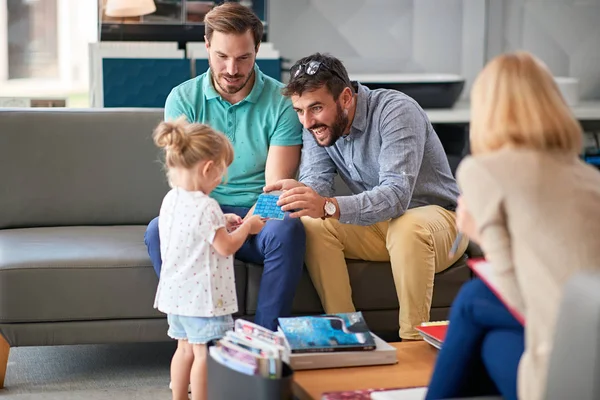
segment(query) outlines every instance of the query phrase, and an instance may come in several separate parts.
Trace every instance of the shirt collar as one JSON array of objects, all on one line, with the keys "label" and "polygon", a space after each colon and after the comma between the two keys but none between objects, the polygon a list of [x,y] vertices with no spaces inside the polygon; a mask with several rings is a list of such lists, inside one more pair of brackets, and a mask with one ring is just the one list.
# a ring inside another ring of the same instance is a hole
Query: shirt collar
[{"label": "shirt collar", "polygon": [[[253,103],[257,103],[262,92],[264,87],[265,82],[264,75],[257,65],[255,63],[254,67],[255,79],[253,87],[250,93],[246,97],[243,101],[247,101]],[[202,84],[204,96],[208,100],[221,97],[215,88],[212,81],[212,72],[210,68],[209,68],[203,80]]]},{"label": "shirt collar", "polygon": [[368,99],[369,89],[356,81],[357,91],[356,104],[356,108],[354,118],[352,123],[352,127],[355,131],[360,132],[364,132],[367,126],[367,113],[368,109],[367,105]]},{"label": "shirt collar", "polygon": [[260,70],[257,64],[255,64],[254,69],[255,77],[255,81],[252,90],[244,100],[253,103],[257,103],[263,90],[265,83],[264,74]]},{"label": "shirt collar", "polygon": [[202,84],[203,90],[204,95],[207,100],[210,100],[221,96],[219,94],[216,90],[213,85],[212,80],[212,72],[210,68],[209,66],[209,68],[205,76],[204,76]]}]

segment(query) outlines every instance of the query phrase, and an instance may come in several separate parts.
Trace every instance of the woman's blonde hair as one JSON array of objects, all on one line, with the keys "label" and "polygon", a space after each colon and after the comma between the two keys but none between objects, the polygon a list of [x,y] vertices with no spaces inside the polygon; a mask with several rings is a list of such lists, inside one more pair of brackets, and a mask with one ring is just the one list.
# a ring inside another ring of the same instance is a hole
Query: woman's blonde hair
[{"label": "woman's blonde hair", "polygon": [[530,53],[524,52],[517,52],[498,56],[488,63],[476,79],[471,92],[471,111],[470,138],[472,154],[478,154],[494,151],[506,146],[544,151],[556,151],[577,155],[582,149],[582,129],[565,102],[551,74],[542,62]]},{"label": "woman's blonde hair", "polygon": [[190,169],[202,161],[212,161],[218,166],[222,165],[226,167],[232,163],[233,159],[233,148],[230,142],[226,136],[207,125],[198,123],[188,123],[184,117],[181,117],[176,120],[169,122],[161,122],[154,131],[153,136],[153,140],[158,147],[165,149],[165,162],[167,169],[178,168]]}]

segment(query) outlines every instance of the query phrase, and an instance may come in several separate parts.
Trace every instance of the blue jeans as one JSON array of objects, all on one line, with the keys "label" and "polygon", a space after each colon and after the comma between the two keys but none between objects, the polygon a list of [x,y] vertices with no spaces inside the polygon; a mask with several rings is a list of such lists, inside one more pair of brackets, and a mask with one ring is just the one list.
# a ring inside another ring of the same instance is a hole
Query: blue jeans
[{"label": "blue jeans", "polygon": [[509,312],[501,302],[480,279],[474,279],[464,285],[453,303],[450,314],[450,325],[438,357],[430,383],[426,399],[430,400],[491,395],[501,395],[505,400],[517,399],[517,368],[524,349],[524,328]]},{"label": "blue jeans", "polygon": [[[235,258],[244,262],[264,265],[258,296],[257,308],[254,322],[271,330],[277,330],[277,318],[291,315],[292,304],[297,286],[302,274],[306,244],[306,238],[303,225],[300,219],[293,219],[286,216],[285,220],[269,220],[258,235],[250,236],[236,254]],[[149,223],[145,236],[145,242],[156,274],[160,277],[160,270],[162,262],[160,251],[160,243],[157,217]],[[231,213],[236,214],[243,218],[250,209],[241,207],[221,206],[223,213]]]}]

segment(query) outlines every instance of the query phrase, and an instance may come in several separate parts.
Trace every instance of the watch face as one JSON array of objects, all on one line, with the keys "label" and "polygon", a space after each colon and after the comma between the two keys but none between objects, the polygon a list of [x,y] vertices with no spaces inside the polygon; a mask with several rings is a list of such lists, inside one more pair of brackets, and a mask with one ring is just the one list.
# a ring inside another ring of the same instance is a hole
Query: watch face
[{"label": "watch face", "polygon": [[327,202],[325,205],[325,212],[329,215],[334,215],[336,211],[336,207],[334,203],[330,202]]}]

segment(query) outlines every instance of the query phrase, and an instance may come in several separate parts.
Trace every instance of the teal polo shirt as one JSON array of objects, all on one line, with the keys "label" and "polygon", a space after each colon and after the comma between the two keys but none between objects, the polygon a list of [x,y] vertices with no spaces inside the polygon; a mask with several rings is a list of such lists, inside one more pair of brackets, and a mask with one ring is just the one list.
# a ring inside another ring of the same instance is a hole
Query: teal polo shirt
[{"label": "teal polo shirt", "polygon": [[226,183],[218,186],[210,195],[222,205],[250,207],[255,203],[265,184],[265,169],[267,157],[270,146],[289,146],[302,144],[302,127],[289,99],[281,95],[282,83],[262,73],[256,64],[254,68],[256,78],[252,89],[248,96],[236,104],[232,104],[221,97],[212,84],[210,69],[203,74],[172,89],[165,103],[165,120],[175,119],[183,115],[188,121],[207,124],[226,135],[230,140],[234,149],[234,161],[228,169]]}]

